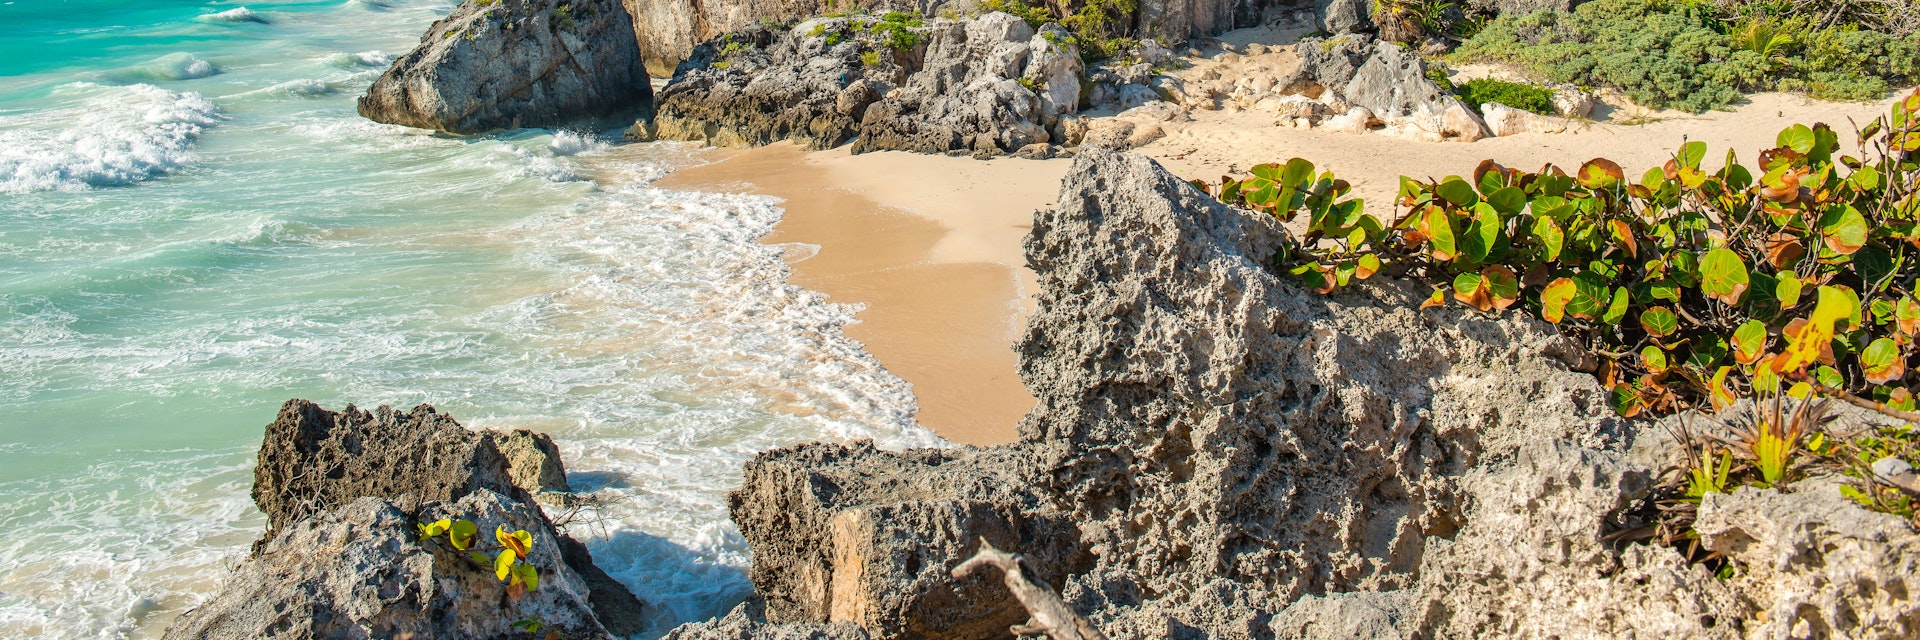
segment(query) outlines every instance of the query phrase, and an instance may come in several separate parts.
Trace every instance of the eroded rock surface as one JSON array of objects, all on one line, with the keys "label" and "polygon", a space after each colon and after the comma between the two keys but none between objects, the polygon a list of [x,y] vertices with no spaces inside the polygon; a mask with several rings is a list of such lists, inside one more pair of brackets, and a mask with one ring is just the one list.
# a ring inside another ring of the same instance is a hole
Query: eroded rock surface
[{"label": "eroded rock surface", "polygon": [[395,61],[359,101],[359,114],[375,121],[463,134],[508,128],[564,125],[591,119],[644,113],[651,101],[651,86],[642,64],[630,14],[618,0],[500,0],[485,3],[469,0],[429,28],[413,51]]},{"label": "eroded rock surface", "polygon": [[[384,406],[369,412],[350,406],[337,414],[298,398],[287,402],[266,430],[255,473],[254,499],[268,518],[269,529],[215,597],[187,614],[169,630],[169,638],[360,638],[397,636],[498,638],[517,637],[510,624],[536,615],[570,637],[590,638],[643,632],[648,606],[595,564],[587,548],[556,529],[533,499],[536,493],[566,491],[565,473],[556,448],[545,434],[469,430],[425,404],[403,413]],[[421,545],[414,525],[443,518],[468,519],[478,524],[482,548],[498,550],[491,535],[496,525],[530,531],[541,585],[525,597],[510,598],[490,567],[470,564],[463,553]]]},{"label": "eroded rock surface", "polygon": [[[569,638],[587,639],[611,637],[588,605],[588,583],[564,563],[557,535],[537,508],[484,488],[451,502],[432,502],[412,508],[374,497],[359,498],[338,509],[318,513],[282,528],[234,571],[216,597],[183,615],[167,632],[166,638],[389,638],[398,637],[499,639],[528,637],[511,624],[534,616]],[[433,547],[420,543],[416,522],[457,517],[473,521],[488,539],[497,525],[532,533],[529,559],[540,572],[538,589],[515,598],[507,594],[508,585],[495,578],[491,567],[476,565],[449,547]]]},{"label": "eroded rock surface", "polygon": [[1082,64],[1076,48],[1057,26],[1037,32],[1017,18],[996,11],[971,20],[885,20],[876,16],[814,19],[785,29],[756,24],[697,47],[661,93],[653,128],[634,137],[700,141],[721,146],[757,146],[788,139],[811,149],[831,148],[857,138],[853,152],[894,149],[936,153],[955,152],[990,155],[1016,152],[1031,144],[1055,142],[1049,129],[1078,108]]},{"label": "eroded rock surface", "polygon": [[[943,592],[928,567],[951,568],[971,553],[961,533],[1025,531],[1011,549],[1040,557],[1068,601],[1114,638],[1778,637],[1782,634],[1909,638],[1920,610],[1903,595],[1918,555],[1912,530],[1809,488],[1716,496],[1700,509],[1704,542],[1763,569],[1724,580],[1664,547],[1613,544],[1606,537],[1655,484],[1659,429],[1615,418],[1578,345],[1522,314],[1484,315],[1460,308],[1418,310],[1427,289],[1380,278],[1330,298],[1311,293],[1270,268],[1287,234],[1274,219],[1221,206],[1145,158],[1083,150],[1052,209],[1038,213],[1026,252],[1042,283],[1039,306],[1020,345],[1022,376],[1040,403],[1021,425],[1019,444],[991,449],[885,452],[863,446],[811,445],[769,452],[753,462],[731,508],[757,553],[752,578],[767,604],[685,632],[692,638],[824,633],[829,623],[852,623],[875,637],[969,638],[1009,602],[1006,596],[951,582],[954,598],[910,597]],[[898,527],[849,526],[884,512]],[[941,619],[939,628],[882,622]]]}]

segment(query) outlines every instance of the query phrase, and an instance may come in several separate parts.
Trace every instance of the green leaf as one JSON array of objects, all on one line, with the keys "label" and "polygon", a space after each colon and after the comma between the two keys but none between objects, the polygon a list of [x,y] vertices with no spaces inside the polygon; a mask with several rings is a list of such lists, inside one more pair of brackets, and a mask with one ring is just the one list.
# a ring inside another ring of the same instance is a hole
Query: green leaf
[{"label": "green leaf", "polygon": [[1648,283],[1648,295],[1651,299],[1666,300],[1670,302],[1678,303],[1680,299],[1680,289],[1671,279],[1662,279]]},{"label": "green leaf", "polygon": [[1802,283],[1794,273],[1788,272],[1780,275],[1775,288],[1775,297],[1779,302],[1782,309],[1791,308],[1797,304],[1802,290]]},{"label": "green leaf", "polygon": [[1672,253],[1668,258],[1671,273],[1679,286],[1689,288],[1699,286],[1701,276],[1698,258],[1694,253],[1684,250],[1680,250]]},{"label": "green leaf", "polygon": [[1440,207],[1428,207],[1426,216],[1431,254],[1436,261],[1451,261],[1459,255],[1459,249],[1451,216]]},{"label": "green leaf", "polygon": [[1580,168],[1577,174],[1578,179],[1581,185],[1593,190],[1604,190],[1616,188],[1625,180],[1624,173],[1618,164],[1608,160],[1597,158],[1589,161]]},{"label": "green leaf", "polygon": [[1735,330],[1732,343],[1736,361],[1742,364],[1752,364],[1764,355],[1767,339],[1767,333],[1765,325],[1757,320],[1749,320]]},{"label": "green leaf", "polygon": [[1821,218],[1820,225],[1823,240],[1828,248],[1841,255],[1851,255],[1865,246],[1869,232],[1867,222],[1860,212],[1851,205],[1829,207],[1827,211]]},{"label": "green leaf", "polygon": [[1532,229],[1533,234],[1546,251],[1545,261],[1556,262],[1563,249],[1565,241],[1565,235],[1561,227],[1554,219],[1547,217],[1536,217]]},{"label": "green leaf", "polygon": [[1813,131],[1805,125],[1797,124],[1780,132],[1777,141],[1777,146],[1790,148],[1799,153],[1804,154],[1810,153],[1813,149],[1816,141]]},{"label": "green leaf", "polygon": [[1748,272],[1745,265],[1737,254],[1727,248],[1715,248],[1700,259],[1701,290],[1705,295],[1729,305],[1737,305],[1742,295],[1746,290],[1750,281]]},{"label": "green leaf", "polygon": [[1698,141],[1691,141],[1682,145],[1677,156],[1678,164],[1683,167],[1698,169],[1703,160],[1707,150],[1706,144]]},{"label": "green leaf", "polygon": [[1880,183],[1878,171],[1871,165],[1865,165],[1848,176],[1848,182],[1858,191],[1871,191],[1876,189]]},{"label": "green leaf", "polygon": [[1600,316],[1607,309],[1608,288],[1604,279],[1594,273],[1582,273],[1575,276],[1573,280],[1575,286],[1573,294],[1566,306],[1566,312],[1574,317],[1591,320]]},{"label": "green leaf", "polygon": [[1643,348],[1640,354],[1643,366],[1650,372],[1657,373],[1664,371],[1668,368],[1668,360],[1665,352],[1657,346],[1650,345]]},{"label": "green leaf", "polygon": [[1707,334],[1695,340],[1690,354],[1687,361],[1688,365],[1704,370],[1710,370],[1727,354],[1728,346],[1724,339],[1716,335]]},{"label": "green leaf", "polygon": [[1577,286],[1572,278],[1561,277],[1548,284],[1541,292],[1542,318],[1550,323],[1559,324],[1564,318],[1566,308],[1575,295]]},{"label": "green leaf", "polygon": [[1844,387],[1844,380],[1839,372],[1832,367],[1824,365],[1815,370],[1815,378],[1822,385],[1831,389],[1839,389]]},{"label": "green leaf", "polygon": [[1631,298],[1627,287],[1614,288],[1611,302],[1607,309],[1602,317],[1603,322],[1609,324],[1617,324],[1623,320],[1631,302]]},{"label": "green leaf", "polygon": [[1859,359],[1867,381],[1873,384],[1886,384],[1901,379],[1905,375],[1904,359],[1897,344],[1891,339],[1883,337],[1875,340],[1860,353]]},{"label": "green leaf", "polygon": [[1642,312],[1639,319],[1642,327],[1647,333],[1656,337],[1664,337],[1674,334],[1678,329],[1678,316],[1671,310],[1662,306],[1657,306],[1646,309]]},{"label": "green leaf", "polygon": [[1500,239],[1503,223],[1499,213],[1491,206],[1483,202],[1474,206],[1475,216],[1460,239],[1460,247],[1464,256],[1475,263],[1484,263]]},{"label": "green leaf", "polygon": [[1458,207],[1466,207],[1478,202],[1478,196],[1473,187],[1461,179],[1451,177],[1438,185],[1435,190],[1440,197]]},{"label": "green leaf", "polygon": [[1636,391],[1630,385],[1618,384],[1611,389],[1610,398],[1612,406],[1620,416],[1630,418],[1638,414],[1643,406]]},{"label": "green leaf", "polygon": [[1526,194],[1519,188],[1509,186],[1500,188],[1487,196],[1486,203],[1491,205],[1499,213],[1511,216],[1520,214],[1525,208],[1527,204]]},{"label": "green leaf", "polygon": [[465,550],[470,546],[477,534],[477,527],[473,522],[465,520],[459,520],[452,523],[449,529],[449,541],[458,550]]},{"label": "green leaf", "polygon": [[1287,186],[1298,189],[1305,187],[1312,177],[1314,172],[1314,165],[1305,159],[1295,158],[1286,163],[1280,174],[1278,181]]}]

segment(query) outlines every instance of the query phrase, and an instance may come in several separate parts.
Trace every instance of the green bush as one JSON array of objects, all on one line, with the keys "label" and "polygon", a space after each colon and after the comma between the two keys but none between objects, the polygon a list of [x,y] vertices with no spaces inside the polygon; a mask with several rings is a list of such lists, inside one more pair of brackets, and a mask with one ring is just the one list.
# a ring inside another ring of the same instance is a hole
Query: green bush
[{"label": "green bush", "polygon": [[1844,24],[1815,31],[1807,17],[1769,17],[1763,13],[1738,17],[1719,14],[1711,4],[1662,0],[1594,0],[1568,13],[1545,10],[1524,16],[1504,16],[1490,23],[1452,55],[1457,61],[1511,63],[1545,80],[1618,88],[1639,105],[1699,112],[1723,107],[1738,99],[1742,90],[1791,90],[1835,100],[1872,100],[1884,97],[1893,86],[1920,76],[1920,45],[1913,40]]},{"label": "green bush", "polygon": [[1487,102],[1496,102],[1506,106],[1544,115],[1554,115],[1556,110],[1553,100],[1553,92],[1541,87],[1486,78],[1476,78],[1455,89],[1456,94],[1476,112]]},{"label": "green bush", "polygon": [[1133,47],[1139,41],[1120,36],[1123,25],[1138,9],[1138,0],[1087,0],[1071,14],[1055,15],[1047,3],[1030,4],[1025,0],[987,0],[982,6],[987,10],[1003,12],[1020,18],[1036,29],[1048,23],[1059,23],[1071,32],[1084,60],[1090,62],[1109,58]]},{"label": "green bush", "polygon": [[1709,173],[1706,145],[1689,141],[1665,164],[1632,181],[1616,163],[1594,158],[1570,175],[1551,166],[1533,174],[1484,161],[1471,176],[1425,182],[1403,177],[1398,203],[1409,211],[1389,226],[1363,211],[1364,202],[1346,197],[1351,186],[1303,160],[1254,167],[1250,178],[1198,185],[1224,201],[1289,219],[1308,212],[1307,242],[1282,252],[1275,265],[1325,293],[1382,271],[1418,276],[1436,286],[1426,307],[1458,302],[1481,311],[1522,307],[1587,345],[1599,360],[1598,374],[1620,414],[1667,413],[1694,407],[1724,408],[1743,395],[1818,392],[1912,411],[1916,403],[1906,384],[1920,344],[1920,147],[1920,90],[1859,134],[1857,154],[1843,156],[1839,134],[1824,125],[1790,127],[1750,170],[1728,152],[1724,167]]}]

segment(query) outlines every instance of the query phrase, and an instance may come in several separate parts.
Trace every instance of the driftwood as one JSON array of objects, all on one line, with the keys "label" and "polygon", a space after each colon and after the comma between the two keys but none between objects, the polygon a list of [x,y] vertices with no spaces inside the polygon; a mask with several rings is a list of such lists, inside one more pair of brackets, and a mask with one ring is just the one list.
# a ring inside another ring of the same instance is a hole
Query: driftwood
[{"label": "driftwood", "polygon": [[953,569],[951,575],[956,579],[966,577],[978,567],[988,565],[999,568],[1003,572],[1005,585],[1030,614],[1030,619],[1026,624],[1013,626],[1010,631],[1018,636],[1045,634],[1054,640],[1107,640],[1106,636],[1085,619],[1067,606],[1054,589],[1043,580],[1034,575],[1026,557],[1020,554],[1009,554],[994,547],[981,537],[979,552]]}]

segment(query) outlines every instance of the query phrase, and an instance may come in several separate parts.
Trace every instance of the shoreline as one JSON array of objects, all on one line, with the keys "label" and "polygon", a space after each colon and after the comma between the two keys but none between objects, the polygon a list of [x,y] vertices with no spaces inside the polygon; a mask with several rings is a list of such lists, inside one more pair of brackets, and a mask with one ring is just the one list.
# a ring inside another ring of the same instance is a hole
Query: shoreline
[{"label": "shoreline", "polygon": [[1038,277],[1026,266],[1021,246],[1035,209],[1052,205],[1069,162],[1006,158],[987,161],[897,152],[852,155],[846,146],[812,153],[786,142],[748,150],[710,150],[716,161],[675,171],[653,184],[661,188],[752,193],[781,198],[782,219],[760,243],[780,247],[792,271],[790,283],[825,294],[836,303],[861,305],[856,322],[843,329],[888,369],[914,386],[919,423],[952,442],[975,446],[1015,442],[1018,422],[1036,403],[1017,375],[1016,343],[1032,307]]}]

